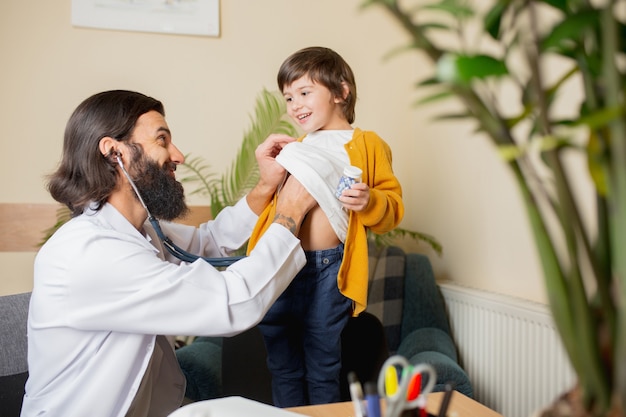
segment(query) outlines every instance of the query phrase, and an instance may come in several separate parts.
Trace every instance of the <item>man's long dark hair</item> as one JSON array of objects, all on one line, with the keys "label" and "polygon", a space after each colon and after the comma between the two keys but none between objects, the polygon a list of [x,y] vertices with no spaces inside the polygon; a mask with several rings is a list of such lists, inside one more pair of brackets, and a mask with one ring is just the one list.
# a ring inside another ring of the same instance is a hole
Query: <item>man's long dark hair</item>
[{"label": "man's long dark hair", "polygon": [[114,90],[96,94],[88,98],[79,105],[70,117],[65,130],[62,159],[57,170],[49,176],[48,189],[52,197],[69,208],[74,216],[81,214],[90,203],[95,202],[98,209],[105,203],[118,181],[117,165],[100,152],[99,143],[102,138],[110,137],[120,141],[129,141],[138,118],[149,111],[156,111],[165,116],[164,107],[160,101],[137,92],[121,90]]}]

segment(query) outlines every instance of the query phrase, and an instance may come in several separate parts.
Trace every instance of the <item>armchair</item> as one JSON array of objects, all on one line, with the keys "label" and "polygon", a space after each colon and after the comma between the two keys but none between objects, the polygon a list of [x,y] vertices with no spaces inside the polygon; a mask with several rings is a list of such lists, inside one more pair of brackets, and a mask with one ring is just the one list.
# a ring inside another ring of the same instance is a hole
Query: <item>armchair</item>
[{"label": "armchair", "polygon": [[406,253],[398,247],[392,246],[377,247],[370,245],[369,249],[370,283],[367,311],[377,317],[383,325],[389,353],[402,355],[408,359],[411,364],[427,363],[433,366],[437,374],[437,379],[433,392],[445,391],[446,383],[451,382],[455,384],[455,389],[469,397],[473,396],[472,386],[466,373],[460,365],[456,347],[451,333],[444,300],[436,283],[430,262],[427,256],[415,253]]}]

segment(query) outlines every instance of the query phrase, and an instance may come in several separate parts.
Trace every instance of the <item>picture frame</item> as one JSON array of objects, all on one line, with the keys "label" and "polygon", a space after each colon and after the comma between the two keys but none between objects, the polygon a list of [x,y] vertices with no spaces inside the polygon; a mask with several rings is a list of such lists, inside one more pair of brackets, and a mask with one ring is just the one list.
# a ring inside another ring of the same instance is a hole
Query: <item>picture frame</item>
[{"label": "picture frame", "polygon": [[188,35],[209,36],[216,37],[220,35],[219,14],[219,0],[72,0],[72,26],[81,27],[159,33]]}]

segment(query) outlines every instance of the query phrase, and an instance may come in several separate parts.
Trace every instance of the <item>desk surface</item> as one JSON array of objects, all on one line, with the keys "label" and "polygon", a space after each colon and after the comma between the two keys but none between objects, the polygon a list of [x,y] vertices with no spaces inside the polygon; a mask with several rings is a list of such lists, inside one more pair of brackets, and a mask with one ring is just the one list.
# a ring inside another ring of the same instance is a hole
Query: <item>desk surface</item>
[{"label": "desk surface", "polygon": [[[502,417],[502,415],[473,400],[461,393],[455,391],[451,399],[448,411],[448,416],[455,412],[458,417]],[[287,410],[311,417],[350,417],[354,416],[354,410],[352,402],[343,402],[339,403],[288,408]],[[443,397],[443,392],[429,394],[427,400],[427,411],[431,414],[437,416],[439,410],[439,406]]]}]

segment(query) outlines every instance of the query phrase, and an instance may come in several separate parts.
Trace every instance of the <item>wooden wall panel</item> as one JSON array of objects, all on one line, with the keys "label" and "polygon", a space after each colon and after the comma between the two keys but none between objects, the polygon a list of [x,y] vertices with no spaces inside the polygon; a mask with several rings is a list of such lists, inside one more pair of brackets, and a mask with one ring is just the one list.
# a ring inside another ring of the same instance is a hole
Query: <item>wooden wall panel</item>
[{"label": "wooden wall panel", "polygon": [[[0,252],[36,252],[45,235],[45,231],[55,224],[58,210],[61,205],[55,204],[40,204],[0,203]],[[210,206],[190,206],[191,212],[185,219],[180,220],[181,223],[193,225],[197,225],[211,218]]]},{"label": "wooden wall panel", "polygon": [[20,204],[4,203],[0,205],[0,251],[7,252],[30,252],[37,251],[39,243],[43,240],[45,230],[55,225],[57,208],[61,207],[57,204]]}]

